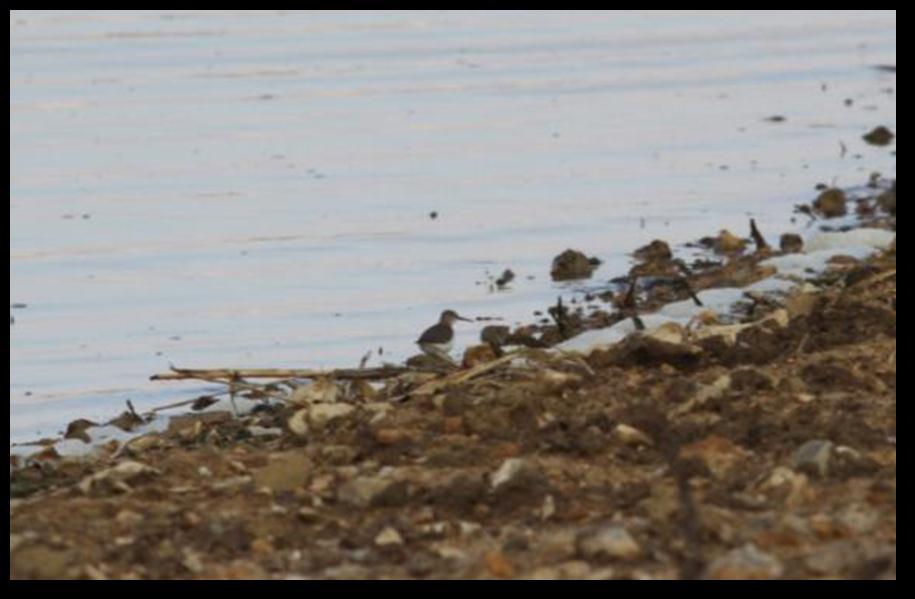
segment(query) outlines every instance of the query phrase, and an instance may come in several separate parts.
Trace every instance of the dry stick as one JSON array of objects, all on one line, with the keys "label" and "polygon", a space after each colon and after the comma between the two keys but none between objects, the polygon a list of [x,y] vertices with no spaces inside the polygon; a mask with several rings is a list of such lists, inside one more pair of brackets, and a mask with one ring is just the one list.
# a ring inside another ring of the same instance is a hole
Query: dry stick
[{"label": "dry stick", "polygon": [[169,380],[198,379],[207,380],[213,378],[219,378],[228,379],[234,376],[245,378],[283,378],[281,379],[327,377],[341,379],[377,379],[394,377],[407,372],[416,371],[416,369],[389,366],[377,368],[324,370],[301,369],[185,369],[172,367],[172,372],[153,375],[150,380]]},{"label": "dry stick", "polygon": [[756,250],[759,251],[769,249],[769,245],[759,231],[756,226],[755,220],[751,218],[750,221],[750,228],[751,236],[756,246]]},{"label": "dry stick", "polygon": [[497,359],[477,366],[468,370],[460,372],[427,382],[411,392],[407,395],[430,395],[448,386],[459,384],[495,368],[505,363],[518,356],[518,352],[513,352],[505,355]]},{"label": "dry stick", "polygon": [[262,393],[268,397],[284,402],[288,402],[288,398],[265,390],[263,386],[248,383],[243,381],[240,377],[234,378],[228,381],[217,378],[199,377],[199,380],[221,384],[230,386],[229,387],[228,393],[234,394],[233,387],[255,391]]}]

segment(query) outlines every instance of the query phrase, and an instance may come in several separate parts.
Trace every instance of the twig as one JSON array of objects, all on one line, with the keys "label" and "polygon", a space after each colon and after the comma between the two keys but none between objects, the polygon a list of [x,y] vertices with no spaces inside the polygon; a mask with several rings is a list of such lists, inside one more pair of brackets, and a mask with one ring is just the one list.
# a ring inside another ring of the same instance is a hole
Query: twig
[{"label": "twig", "polygon": [[757,252],[769,249],[769,245],[759,231],[756,225],[755,220],[751,218],[750,221],[750,228],[751,236],[756,246]]},{"label": "twig", "polygon": [[284,379],[301,378],[311,379],[321,377],[340,379],[380,379],[393,377],[416,370],[404,367],[387,366],[376,368],[323,370],[305,369],[259,369],[255,368],[247,369],[227,369],[223,368],[209,369],[185,369],[172,367],[172,372],[152,375],[151,380],[171,380],[194,379],[209,380],[215,378],[229,379],[235,376],[247,379],[256,378],[280,378]]},{"label": "twig", "polygon": [[513,352],[491,361],[477,366],[473,368],[427,382],[416,389],[409,393],[409,395],[430,395],[435,393],[448,386],[459,384],[495,368],[505,363],[518,356],[518,352]]}]

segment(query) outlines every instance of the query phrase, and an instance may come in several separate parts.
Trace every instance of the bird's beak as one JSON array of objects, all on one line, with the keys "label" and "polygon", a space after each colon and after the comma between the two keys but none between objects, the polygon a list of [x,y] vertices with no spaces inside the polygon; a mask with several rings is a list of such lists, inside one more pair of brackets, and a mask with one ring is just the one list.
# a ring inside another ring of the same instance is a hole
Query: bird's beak
[{"label": "bird's beak", "polygon": [[457,319],[460,320],[469,322],[473,322],[473,320],[471,319],[460,316],[457,316]]}]

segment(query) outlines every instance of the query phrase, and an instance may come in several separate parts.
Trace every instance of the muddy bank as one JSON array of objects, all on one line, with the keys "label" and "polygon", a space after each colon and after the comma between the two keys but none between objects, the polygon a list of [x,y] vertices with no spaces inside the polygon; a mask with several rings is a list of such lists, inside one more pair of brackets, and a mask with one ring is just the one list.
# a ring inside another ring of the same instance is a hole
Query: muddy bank
[{"label": "muddy bank", "polygon": [[[530,348],[478,376],[437,385],[443,375],[416,374],[397,391],[358,383],[312,388],[296,405],[265,403],[238,419],[225,412],[192,413],[170,421],[168,428],[122,443],[115,440],[93,458],[63,458],[50,448],[28,459],[11,457],[10,578],[896,578],[896,244],[865,259],[837,253],[821,274],[776,299],[752,295],[732,321],[700,323],[716,333],[701,337],[692,325],[652,324],[665,305],[706,297],[702,291],[766,280],[779,253],[747,239],[738,244],[723,233],[709,239],[710,257],[681,267],[668,247],[643,248],[629,285],[607,296],[609,307],[589,312],[558,306],[552,323],[529,327],[529,337],[549,347],[601,326],[642,319],[645,330],[578,355]],[[878,189],[863,203],[864,225],[895,231],[895,185],[892,216],[880,206]]]}]

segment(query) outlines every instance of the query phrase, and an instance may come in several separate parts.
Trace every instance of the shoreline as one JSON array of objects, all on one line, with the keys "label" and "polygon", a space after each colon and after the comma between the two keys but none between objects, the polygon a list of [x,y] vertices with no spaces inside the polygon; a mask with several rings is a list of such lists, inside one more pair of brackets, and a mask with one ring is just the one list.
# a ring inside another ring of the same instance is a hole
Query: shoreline
[{"label": "shoreline", "polygon": [[[866,200],[845,202],[861,217],[861,229],[893,230],[892,247],[869,256],[834,237],[820,237],[823,271],[812,280],[744,291],[781,271],[804,275],[815,262],[722,234],[706,239],[707,252],[688,265],[685,287],[671,251],[643,249],[632,273],[650,284],[608,296],[610,312],[555,308],[551,324],[539,323],[508,334],[529,348],[499,359],[502,347],[481,346],[464,363],[471,370],[501,359],[503,363],[476,377],[442,383],[442,374],[408,373],[381,387],[331,382],[331,398],[317,396],[315,383],[297,405],[268,402],[238,419],[218,410],[179,415],[135,438],[115,438],[92,457],[62,457],[54,450],[11,460],[11,578],[247,578],[280,577],[351,578],[564,578],[895,577],[895,180],[891,211],[880,201],[891,189],[877,186]],[[729,316],[707,300],[732,287],[742,311]],[[594,332],[587,345],[550,353],[532,346],[566,344]],[[642,320],[646,330],[623,336],[625,324]],[[829,225],[824,206],[807,208]],[[77,444],[89,428],[84,425],[68,440]],[[722,264],[701,266],[711,255]]]}]

